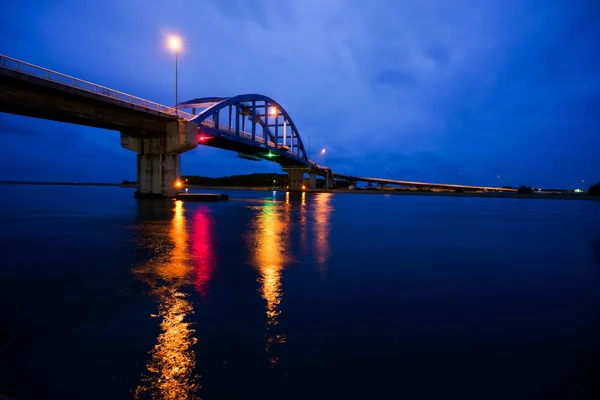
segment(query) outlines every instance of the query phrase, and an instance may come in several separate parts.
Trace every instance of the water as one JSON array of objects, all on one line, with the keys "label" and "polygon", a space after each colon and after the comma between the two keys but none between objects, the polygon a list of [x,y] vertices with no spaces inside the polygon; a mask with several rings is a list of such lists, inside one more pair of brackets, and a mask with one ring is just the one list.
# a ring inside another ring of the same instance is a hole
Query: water
[{"label": "water", "polygon": [[15,399],[112,399],[116,398],[203,399],[460,398],[471,399],[599,398],[600,371],[600,202],[412,196],[324,194],[287,196],[285,192],[229,192],[233,200],[219,203],[139,202],[132,198],[132,189],[109,187],[0,186],[0,393]]}]

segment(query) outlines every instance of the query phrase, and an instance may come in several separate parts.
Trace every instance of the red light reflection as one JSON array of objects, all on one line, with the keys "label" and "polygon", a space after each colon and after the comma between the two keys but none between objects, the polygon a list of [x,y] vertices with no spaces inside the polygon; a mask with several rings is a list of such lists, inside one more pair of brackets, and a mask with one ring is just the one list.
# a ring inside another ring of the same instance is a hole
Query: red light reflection
[{"label": "red light reflection", "polygon": [[214,271],[215,255],[212,242],[213,237],[212,230],[212,220],[210,216],[209,211],[206,207],[199,207],[196,211],[193,217],[192,252],[194,265],[195,287],[203,298],[208,294],[208,284]]}]

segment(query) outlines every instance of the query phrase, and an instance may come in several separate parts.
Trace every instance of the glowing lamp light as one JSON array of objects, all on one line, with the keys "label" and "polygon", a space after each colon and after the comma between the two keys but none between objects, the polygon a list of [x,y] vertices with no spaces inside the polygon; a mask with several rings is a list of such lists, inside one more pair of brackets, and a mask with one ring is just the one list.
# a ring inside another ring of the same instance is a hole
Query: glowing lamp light
[{"label": "glowing lamp light", "polygon": [[324,147],[321,151],[321,154],[325,154],[326,153],[326,149]]},{"label": "glowing lamp light", "polygon": [[305,185],[302,185],[302,190],[305,190],[306,189]]},{"label": "glowing lamp light", "polygon": [[175,185],[177,188],[181,188],[182,186],[182,182],[180,180],[176,180],[178,181],[175,181]]},{"label": "glowing lamp light", "polygon": [[278,114],[278,110],[277,107],[271,107],[270,110],[270,114],[272,115],[276,115]]},{"label": "glowing lamp light", "polygon": [[172,51],[179,52],[182,46],[182,43],[180,38],[176,36],[172,36],[168,38],[168,43],[169,47]]}]

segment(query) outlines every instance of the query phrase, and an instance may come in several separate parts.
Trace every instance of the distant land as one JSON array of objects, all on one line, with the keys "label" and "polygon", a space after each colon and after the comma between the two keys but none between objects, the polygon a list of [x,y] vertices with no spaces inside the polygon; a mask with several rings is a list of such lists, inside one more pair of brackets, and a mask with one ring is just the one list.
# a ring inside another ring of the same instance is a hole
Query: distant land
[{"label": "distant land", "polygon": [[[337,181],[337,189],[330,190],[324,189],[325,179],[317,179],[317,191],[322,191],[338,193],[390,194],[423,195],[465,196],[514,198],[561,199],[600,200],[600,184],[591,185],[589,193],[577,193],[572,190],[556,189],[533,189],[527,186],[521,186],[518,193],[480,192],[465,192],[460,188],[455,190],[441,189],[419,188],[388,187],[383,191],[376,187],[365,186],[353,189],[349,188],[350,182],[341,180]],[[256,173],[252,174],[236,175],[215,178],[198,176],[180,176],[183,186],[189,188],[199,188],[227,190],[266,190],[285,189],[287,185],[287,174],[269,173]],[[97,186],[136,187],[136,181],[125,180],[120,183],[75,182],[41,181],[19,181],[6,180],[0,181],[0,185],[53,185],[76,186]]]}]

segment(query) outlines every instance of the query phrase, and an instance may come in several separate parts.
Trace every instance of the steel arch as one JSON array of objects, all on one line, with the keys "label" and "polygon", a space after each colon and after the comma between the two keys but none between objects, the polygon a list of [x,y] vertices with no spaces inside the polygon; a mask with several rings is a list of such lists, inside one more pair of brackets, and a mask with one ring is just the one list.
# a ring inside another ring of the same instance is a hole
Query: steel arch
[{"label": "steel arch", "polygon": [[[258,145],[275,152],[282,156],[292,157],[305,164],[309,163],[308,155],[298,130],[290,115],[278,102],[267,96],[258,94],[244,94],[226,98],[215,97],[195,99],[178,104],[182,107],[191,108],[199,104],[208,104],[208,106],[190,119],[202,128],[206,127],[214,129],[216,133],[224,136],[229,135],[253,140]],[[223,109],[230,109],[226,121],[220,114]],[[270,107],[276,107],[277,115],[270,115]],[[245,131],[247,119],[250,124],[250,132]],[[262,129],[262,137],[256,130],[258,124]],[[287,130],[291,131],[288,140],[286,136]],[[280,131],[287,126],[284,133]],[[221,123],[227,121],[228,125]]]}]

